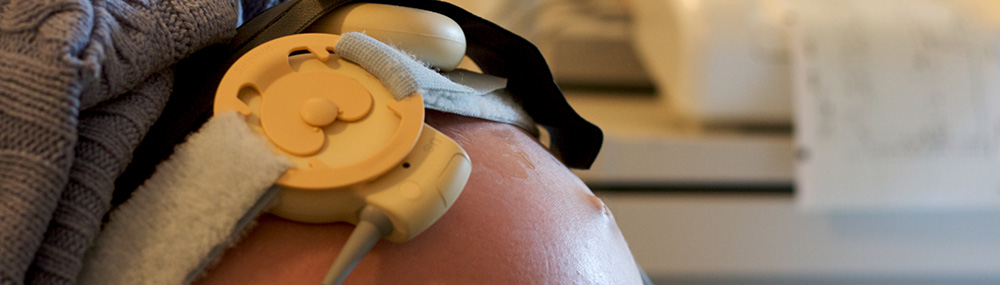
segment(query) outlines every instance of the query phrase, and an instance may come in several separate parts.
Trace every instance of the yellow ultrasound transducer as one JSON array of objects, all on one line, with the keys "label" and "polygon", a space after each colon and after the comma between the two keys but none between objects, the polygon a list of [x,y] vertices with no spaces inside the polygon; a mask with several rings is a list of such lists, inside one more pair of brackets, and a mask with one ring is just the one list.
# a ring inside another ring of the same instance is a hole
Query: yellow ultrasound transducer
[{"label": "yellow ultrasound transducer", "polygon": [[265,136],[274,149],[293,160],[297,165],[286,171],[276,184],[282,187],[275,204],[268,211],[283,218],[308,223],[348,222],[357,225],[324,279],[322,284],[340,284],[381,237],[399,243],[411,239],[432,225],[456,202],[471,173],[471,163],[467,154],[455,141],[424,123],[423,95],[415,93],[397,100],[380,80],[357,65],[333,53],[340,36],[332,35],[356,30],[409,53],[441,70],[449,70],[458,65],[465,53],[465,37],[459,25],[443,15],[417,9],[377,4],[360,4],[343,7],[318,20],[307,32],[321,32],[282,37],[256,47],[237,60],[221,81],[216,97],[215,113],[234,110],[243,115],[252,129]]},{"label": "yellow ultrasound transducer", "polygon": [[[311,157],[325,147],[327,136],[320,126],[313,125],[302,118],[302,113],[320,116],[314,106],[318,100],[335,105],[337,119],[348,122],[356,121],[366,117],[372,110],[372,95],[366,87],[342,71],[321,68],[294,71],[288,61],[290,54],[300,51],[309,51],[315,60],[342,65],[336,62],[349,63],[330,53],[340,36],[324,34],[303,34],[276,39],[250,51],[236,62],[220,83],[214,111],[235,110],[247,117],[251,109],[238,96],[243,88],[250,88],[264,95],[259,108],[260,123],[266,138],[282,151],[296,157]],[[310,158],[308,165],[293,168],[280,178],[277,184],[298,189],[326,189],[342,187],[371,179],[384,173],[397,164],[408,154],[422,131],[424,111],[420,94],[414,94],[399,101],[385,102],[383,108],[387,108],[400,119],[398,128],[382,149],[353,164],[339,167],[332,167],[318,157]],[[354,73],[364,71],[358,68],[349,70]]]},{"label": "yellow ultrasound transducer", "polygon": [[234,110],[247,117],[252,128],[264,135],[276,150],[296,162],[297,166],[287,171],[276,183],[284,188],[272,213],[297,221],[319,223],[344,221],[353,223],[357,222],[357,211],[367,204],[379,207],[393,222],[394,230],[385,237],[390,240],[400,241],[408,240],[428,227],[450,207],[464,186],[471,168],[467,154],[454,141],[423,123],[424,113],[421,94],[416,93],[397,101],[380,81],[360,67],[331,53],[340,36],[329,34],[298,34],[277,39],[257,47],[238,60],[222,80],[216,97],[215,112]]},{"label": "yellow ultrasound transducer", "polygon": [[340,283],[380,237],[397,242],[409,240],[428,228],[454,204],[471,174],[471,163],[465,151],[450,138],[423,123],[424,115],[422,96],[417,92],[397,101],[382,82],[359,66],[332,53],[340,37],[332,34],[298,34],[284,37],[262,44],[237,60],[221,81],[215,100],[215,113],[234,110],[243,115],[252,129],[263,135],[276,151],[292,159],[297,165],[286,171],[276,183],[282,187],[274,207],[267,210],[277,216],[301,222],[316,223],[345,222],[355,224],[356,228],[325,279],[324,284]]}]

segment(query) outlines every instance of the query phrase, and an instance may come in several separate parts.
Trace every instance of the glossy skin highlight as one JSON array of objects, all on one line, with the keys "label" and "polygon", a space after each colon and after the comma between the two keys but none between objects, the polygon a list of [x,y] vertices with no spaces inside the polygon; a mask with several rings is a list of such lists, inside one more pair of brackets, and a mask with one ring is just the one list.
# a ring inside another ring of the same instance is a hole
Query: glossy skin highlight
[{"label": "glossy skin highlight", "polygon": [[[345,284],[641,284],[637,266],[609,210],[583,183],[527,133],[514,126],[428,110],[426,122],[458,142],[470,155],[473,165],[471,176],[464,191],[449,212],[422,234],[406,243],[379,242],[346,280]],[[197,284],[318,284],[354,227],[348,224],[306,224],[289,221],[270,215],[258,218],[258,224],[201,279]]]}]

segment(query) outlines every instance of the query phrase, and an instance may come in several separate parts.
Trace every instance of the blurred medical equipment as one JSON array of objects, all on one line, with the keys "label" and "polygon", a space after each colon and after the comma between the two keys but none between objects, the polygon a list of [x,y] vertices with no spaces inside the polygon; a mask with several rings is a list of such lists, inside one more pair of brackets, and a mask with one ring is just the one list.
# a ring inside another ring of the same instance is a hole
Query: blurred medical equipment
[{"label": "blurred medical equipment", "polygon": [[790,83],[782,28],[776,3],[765,1],[648,1],[542,1],[536,28],[528,30],[549,60],[557,80],[564,88],[571,103],[605,130],[606,138],[603,152],[591,170],[576,173],[591,185],[639,187],[672,186],[776,188],[787,189],[793,181],[793,152],[790,128]]},{"label": "blurred medical equipment", "polygon": [[783,6],[779,1],[767,0],[743,1],[697,1],[642,0],[636,2],[635,16],[636,20],[636,43],[644,62],[651,72],[670,111],[700,123],[731,125],[736,124],[789,124],[791,116],[791,87],[783,19]]}]

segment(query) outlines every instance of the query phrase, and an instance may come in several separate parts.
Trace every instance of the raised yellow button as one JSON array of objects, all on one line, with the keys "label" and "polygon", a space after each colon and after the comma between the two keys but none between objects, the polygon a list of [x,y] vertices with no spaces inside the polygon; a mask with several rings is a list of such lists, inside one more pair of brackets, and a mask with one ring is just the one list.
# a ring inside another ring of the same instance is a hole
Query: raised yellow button
[{"label": "raised yellow button", "polygon": [[309,99],[303,103],[300,110],[300,114],[303,120],[308,124],[315,127],[322,127],[333,123],[336,119],[339,113],[339,109],[337,105],[329,99],[319,97],[315,97]]}]

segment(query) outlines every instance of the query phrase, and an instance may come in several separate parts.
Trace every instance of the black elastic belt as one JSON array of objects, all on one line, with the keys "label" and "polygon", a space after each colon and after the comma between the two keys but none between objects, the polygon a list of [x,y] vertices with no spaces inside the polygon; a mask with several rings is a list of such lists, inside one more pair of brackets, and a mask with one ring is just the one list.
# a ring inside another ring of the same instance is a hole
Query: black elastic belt
[{"label": "black elastic belt", "polygon": [[300,32],[324,15],[343,5],[355,2],[382,3],[428,10],[450,17],[462,27],[467,41],[467,55],[481,67],[485,73],[508,79],[508,89],[514,98],[519,101],[530,116],[550,133],[552,139],[551,146],[552,153],[570,167],[584,169],[591,167],[601,147],[603,139],[601,130],[578,115],[567,102],[556,84],[544,58],[534,45],[517,35],[449,3],[437,1],[420,1],[392,0],[370,1],[331,0],[327,1],[310,0],[288,1],[274,7],[253,18],[239,29],[236,37],[231,41],[232,61],[256,46],[279,37]]},{"label": "black elastic belt", "polygon": [[459,24],[464,31],[467,43],[466,55],[478,64],[485,73],[508,79],[507,89],[513,98],[518,101],[535,122],[549,132],[551,140],[551,152],[570,168],[589,169],[602,146],[603,134],[599,128],[580,117],[567,102],[556,84],[542,55],[534,45],[517,35],[449,3],[429,0],[384,0],[368,1],[346,0],[293,0],[268,9],[244,24],[228,44],[208,47],[179,62],[176,67],[174,89],[162,114],[133,154],[133,160],[117,181],[112,204],[117,205],[126,200],[135,189],[152,174],[157,164],[171,155],[174,146],[181,143],[187,135],[197,130],[211,116],[216,88],[226,71],[239,57],[260,44],[284,36],[301,32],[321,17],[343,5],[361,2],[381,3],[422,9],[448,16]]}]

